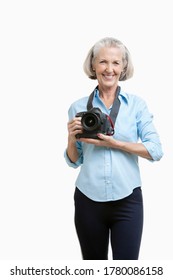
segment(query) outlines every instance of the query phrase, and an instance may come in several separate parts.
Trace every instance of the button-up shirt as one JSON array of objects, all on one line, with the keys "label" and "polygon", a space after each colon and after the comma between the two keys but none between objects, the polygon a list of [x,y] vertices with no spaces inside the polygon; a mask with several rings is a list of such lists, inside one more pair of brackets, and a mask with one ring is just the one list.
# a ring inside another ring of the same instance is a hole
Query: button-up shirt
[{"label": "button-up shirt", "polygon": [[[65,160],[70,167],[76,168],[81,167],[75,183],[79,190],[89,198],[95,201],[111,201],[121,199],[131,194],[134,188],[142,186],[138,159],[137,155],[113,148],[98,146],[77,141],[76,145],[79,155],[78,161],[73,162],[69,159],[66,150],[64,153]],[[120,104],[119,112],[115,124],[115,132],[113,136],[110,136],[120,141],[138,143],[136,142],[140,142],[145,146],[152,158],[151,162],[160,160],[163,155],[162,147],[159,136],[153,123],[153,116],[149,111],[145,101],[139,96],[127,93],[120,90],[119,96]],[[68,112],[69,120],[73,119],[78,112],[87,112],[87,107],[88,97],[84,97],[71,104]],[[103,113],[109,115],[112,107],[112,105],[108,110],[100,98],[98,89],[96,87],[93,102],[93,107],[99,107]]]}]

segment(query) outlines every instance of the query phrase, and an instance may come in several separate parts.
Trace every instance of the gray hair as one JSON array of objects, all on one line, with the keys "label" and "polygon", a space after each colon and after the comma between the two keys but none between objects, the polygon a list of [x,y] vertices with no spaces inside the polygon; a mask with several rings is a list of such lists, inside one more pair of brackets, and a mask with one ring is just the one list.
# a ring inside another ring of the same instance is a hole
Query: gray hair
[{"label": "gray hair", "polygon": [[134,68],[132,63],[131,56],[128,50],[124,44],[120,41],[117,39],[110,37],[106,37],[96,42],[93,46],[89,51],[85,60],[83,66],[84,71],[89,78],[92,79],[97,79],[96,74],[93,70],[93,63],[100,49],[104,47],[117,47],[122,51],[123,59],[123,70],[121,74],[119,79],[120,81],[124,81],[132,77],[134,72]]}]

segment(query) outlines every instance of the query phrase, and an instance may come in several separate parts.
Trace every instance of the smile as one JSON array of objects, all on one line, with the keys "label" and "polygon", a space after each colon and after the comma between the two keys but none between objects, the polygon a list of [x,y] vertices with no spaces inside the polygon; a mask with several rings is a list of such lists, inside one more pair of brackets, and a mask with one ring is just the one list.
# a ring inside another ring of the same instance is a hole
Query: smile
[{"label": "smile", "polygon": [[111,80],[115,77],[112,75],[103,75],[103,77],[107,80]]}]

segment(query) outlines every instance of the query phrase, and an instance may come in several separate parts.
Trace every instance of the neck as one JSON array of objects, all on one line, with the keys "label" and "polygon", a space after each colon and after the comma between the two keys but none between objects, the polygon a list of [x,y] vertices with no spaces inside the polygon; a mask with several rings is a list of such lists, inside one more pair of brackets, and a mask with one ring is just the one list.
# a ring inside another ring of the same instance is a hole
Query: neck
[{"label": "neck", "polygon": [[117,87],[117,86],[113,88],[112,87],[110,88],[103,88],[99,86],[98,86],[100,98],[105,99],[113,99],[115,98],[115,94]]},{"label": "neck", "polygon": [[117,89],[118,85],[114,88],[111,88],[103,89],[99,87],[98,86],[99,91],[99,95],[101,99],[107,108],[111,108],[110,107],[113,103],[114,102]]}]

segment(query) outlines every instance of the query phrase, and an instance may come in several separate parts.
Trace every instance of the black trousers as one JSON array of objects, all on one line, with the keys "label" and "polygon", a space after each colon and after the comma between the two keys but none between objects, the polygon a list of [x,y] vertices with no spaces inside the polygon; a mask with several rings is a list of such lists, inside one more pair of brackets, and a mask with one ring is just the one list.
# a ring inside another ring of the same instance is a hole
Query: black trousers
[{"label": "black trousers", "polygon": [[113,260],[136,260],[138,259],[141,241],[143,225],[143,205],[142,192],[140,187],[134,189],[132,194],[125,198],[120,200],[107,202],[96,202],[86,197],[77,187],[74,194],[75,206],[75,223],[76,229],[81,249],[83,260],[108,260],[108,255],[109,239],[111,243]]}]

